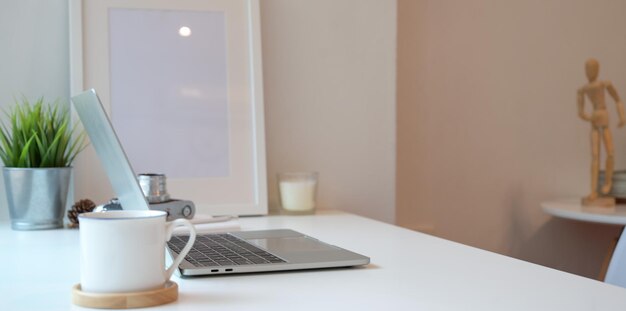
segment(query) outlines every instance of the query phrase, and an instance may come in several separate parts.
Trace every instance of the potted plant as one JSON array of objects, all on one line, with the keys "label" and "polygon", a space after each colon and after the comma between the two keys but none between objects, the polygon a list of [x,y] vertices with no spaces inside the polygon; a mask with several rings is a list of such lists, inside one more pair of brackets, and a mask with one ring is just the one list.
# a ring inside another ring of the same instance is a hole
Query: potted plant
[{"label": "potted plant", "polygon": [[20,103],[18,100],[9,112],[5,113],[7,118],[0,123],[0,157],[4,164],[3,171],[6,193],[13,230],[26,230],[49,229],[63,227],[63,218],[66,205],[71,174],[71,165],[77,154],[86,147],[85,132],[76,133],[76,127],[71,125],[69,108],[62,108],[58,101],[47,105],[42,97],[32,104],[24,96]]}]

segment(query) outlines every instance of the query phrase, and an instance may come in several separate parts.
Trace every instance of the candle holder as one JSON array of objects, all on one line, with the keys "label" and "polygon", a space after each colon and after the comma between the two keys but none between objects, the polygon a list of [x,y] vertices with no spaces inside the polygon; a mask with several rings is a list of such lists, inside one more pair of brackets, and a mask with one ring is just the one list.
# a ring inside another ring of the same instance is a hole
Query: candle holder
[{"label": "candle holder", "polygon": [[316,196],[318,180],[318,172],[288,172],[286,173],[279,173],[277,178],[279,191],[280,205],[283,212],[289,214],[310,214],[314,213],[316,205]]}]

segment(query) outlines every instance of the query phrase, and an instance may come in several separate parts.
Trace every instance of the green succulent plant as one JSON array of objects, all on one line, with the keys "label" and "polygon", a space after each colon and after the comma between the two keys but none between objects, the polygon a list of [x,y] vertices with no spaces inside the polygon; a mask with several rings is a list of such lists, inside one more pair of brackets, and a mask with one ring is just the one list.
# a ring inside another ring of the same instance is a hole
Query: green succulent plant
[{"label": "green succulent plant", "polygon": [[15,104],[9,112],[5,112],[7,118],[0,123],[0,157],[6,167],[35,168],[60,167],[69,167],[77,155],[87,146],[85,132],[77,130],[77,126],[71,124],[69,108],[61,108],[58,100],[52,103],[44,103],[43,97],[32,104],[23,96],[21,101],[16,100]]}]

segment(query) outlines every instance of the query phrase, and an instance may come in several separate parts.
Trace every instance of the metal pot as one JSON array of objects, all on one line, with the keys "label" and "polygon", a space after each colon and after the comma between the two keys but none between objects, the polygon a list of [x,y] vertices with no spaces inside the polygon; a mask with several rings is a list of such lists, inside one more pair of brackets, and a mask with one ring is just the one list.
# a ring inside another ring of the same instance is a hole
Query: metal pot
[{"label": "metal pot", "polygon": [[12,228],[16,230],[33,230],[63,228],[63,223],[71,174],[71,167],[48,168],[18,168],[4,167],[3,172],[6,192]]}]

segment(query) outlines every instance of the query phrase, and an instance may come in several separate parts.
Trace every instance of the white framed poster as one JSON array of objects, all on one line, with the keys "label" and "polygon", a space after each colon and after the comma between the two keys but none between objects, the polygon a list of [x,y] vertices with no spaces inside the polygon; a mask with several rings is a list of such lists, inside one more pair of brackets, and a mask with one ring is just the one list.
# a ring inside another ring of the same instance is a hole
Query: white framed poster
[{"label": "white framed poster", "polygon": [[[157,0],[70,0],[71,95],[75,95],[86,89],[94,88],[98,92],[135,173],[163,173],[167,175],[167,189],[173,198],[193,200],[200,213],[219,215],[254,215],[267,213],[267,200],[259,12],[259,0],[187,0],[179,1]],[[115,196],[93,150],[86,150],[76,162],[75,179],[75,196],[92,198],[96,201],[105,201]]]}]

